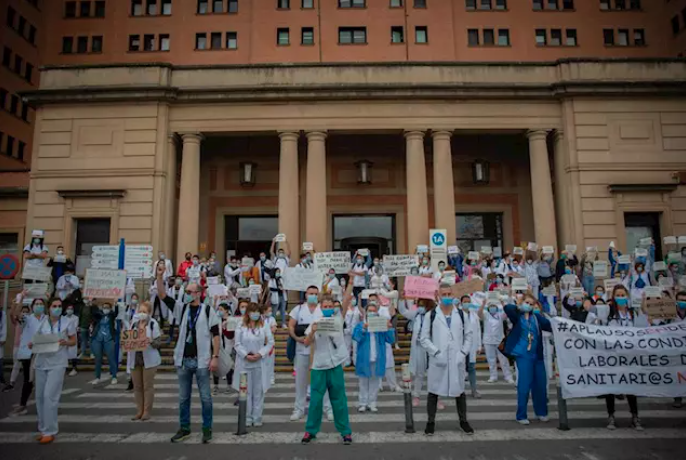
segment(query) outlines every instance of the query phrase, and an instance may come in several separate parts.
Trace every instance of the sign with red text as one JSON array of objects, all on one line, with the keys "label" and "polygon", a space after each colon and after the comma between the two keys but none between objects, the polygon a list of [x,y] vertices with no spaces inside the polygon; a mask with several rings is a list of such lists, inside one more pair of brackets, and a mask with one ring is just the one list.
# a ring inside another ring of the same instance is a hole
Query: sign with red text
[{"label": "sign with red text", "polygon": [[427,299],[434,300],[438,289],[438,280],[431,278],[412,276],[405,277],[404,291],[406,297],[413,298]]}]

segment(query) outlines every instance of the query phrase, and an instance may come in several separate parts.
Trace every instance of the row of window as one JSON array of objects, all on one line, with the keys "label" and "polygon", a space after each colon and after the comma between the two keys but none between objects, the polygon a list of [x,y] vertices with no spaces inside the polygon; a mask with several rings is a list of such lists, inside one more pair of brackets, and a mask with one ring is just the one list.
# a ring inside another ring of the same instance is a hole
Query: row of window
[{"label": "row of window", "polygon": [[131,16],[141,16],[172,15],[172,0],[131,0],[131,8],[130,12]]},{"label": "row of window", "polygon": [[680,23],[679,15],[675,15],[671,20],[671,25],[673,34],[676,35],[682,30],[686,30],[686,6],[681,12],[682,22],[683,24]]},{"label": "row of window", "polygon": [[[21,102],[19,96],[14,94],[9,94],[7,90],[3,88],[0,88],[0,110],[4,110],[17,117],[21,118],[24,122],[29,122],[29,108],[28,104]],[[8,102],[9,99],[9,106]]]},{"label": "row of window", "polygon": [[15,9],[11,6],[8,6],[7,10],[6,23],[9,28],[13,30],[23,38],[33,45],[36,45],[36,35],[37,31],[35,26],[29,23],[26,18],[17,13]]},{"label": "row of window", "polygon": [[160,34],[156,36],[153,34],[143,34],[141,43],[141,35],[129,35],[129,52],[135,52],[144,51],[148,52],[155,51],[169,51],[170,47],[170,34]]},{"label": "row of window", "polygon": [[[0,152],[5,155],[23,161],[26,148],[26,143],[21,141],[17,141],[14,137],[10,135],[6,135],[0,130]],[[6,144],[3,142],[5,137],[7,138]],[[15,142],[18,145],[15,152]]]},{"label": "row of window", "polygon": [[2,61],[2,65],[25,80],[29,83],[32,84],[33,65],[28,62],[24,62],[24,59],[18,54],[14,53],[14,59],[12,59],[13,51],[5,45],[3,50]]},{"label": "row of window", "polygon": [[[103,50],[103,36],[78,36],[76,39],[76,47],[74,47],[75,42],[74,37],[62,37],[62,54],[72,54],[101,53]],[[90,42],[90,48],[88,47]]]},{"label": "row of window", "polygon": [[617,29],[616,31],[613,29],[603,29],[604,44],[607,46],[646,46],[645,29],[633,29],[633,33],[628,29]]},{"label": "row of window", "polygon": [[600,9],[603,10],[641,10],[641,0],[600,0]]},{"label": "row of window", "polygon": [[[338,0],[338,8],[366,8],[366,0]],[[276,0],[276,9],[291,9],[291,0]],[[300,5],[300,9],[309,9],[314,8],[314,0],[301,0]],[[427,0],[413,0],[413,8],[427,8]],[[403,0],[389,0],[389,6],[393,8],[398,8],[403,6]],[[200,13],[200,5],[204,3],[206,5],[209,0],[198,0],[198,7]],[[217,0],[213,3],[221,3],[221,0]],[[236,3],[238,1],[232,0]],[[237,10],[237,4],[236,6],[236,12]]]},{"label": "row of window", "polygon": [[93,17],[98,18],[104,18],[106,9],[106,1],[66,1],[64,9],[64,18],[89,18]]}]

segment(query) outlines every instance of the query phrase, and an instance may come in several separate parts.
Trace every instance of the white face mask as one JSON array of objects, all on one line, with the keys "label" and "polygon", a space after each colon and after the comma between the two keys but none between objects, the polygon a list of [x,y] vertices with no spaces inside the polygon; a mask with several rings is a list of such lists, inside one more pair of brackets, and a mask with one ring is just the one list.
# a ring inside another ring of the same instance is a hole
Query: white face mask
[{"label": "white face mask", "polygon": [[146,313],[138,313],[138,316],[139,320],[143,321],[147,321],[148,319],[148,314]]}]

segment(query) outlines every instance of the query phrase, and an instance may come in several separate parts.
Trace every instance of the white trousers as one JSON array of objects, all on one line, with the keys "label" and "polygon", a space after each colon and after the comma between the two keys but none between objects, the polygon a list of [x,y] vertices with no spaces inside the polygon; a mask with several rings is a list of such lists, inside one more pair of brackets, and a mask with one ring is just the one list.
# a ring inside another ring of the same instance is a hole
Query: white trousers
[{"label": "white trousers", "polygon": [[55,436],[58,432],[58,410],[66,368],[55,368],[57,369],[42,370],[36,369],[35,374],[36,386],[35,395],[38,420],[38,431],[45,436]]},{"label": "white trousers", "polygon": [[262,377],[262,370],[261,365],[257,367],[245,369],[247,376],[247,413],[246,420],[248,424],[262,421],[262,416],[264,405],[265,393],[264,393]]},{"label": "white trousers", "polygon": [[426,377],[426,370],[421,370],[412,376],[412,396],[416,398],[420,398],[423,387],[424,381]]},{"label": "white trousers", "polygon": [[[309,356],[296,354],[294,361],[294,369],[296,373],[295,380],[295,391],[296,395],[294,411],[305,414],[307,406],[307,400],[310,390],[308,382],[309,369],[310,365]],[[331,410],[331,405],[328,390],[324,397],[323,405],[325,411]]]},{"label": "white trousers", "polygon": [[14,348],[13,353],[13,364],[10,376],[10,378],[9,382],[12,384],[16,383],[19,373],[21,369],[21,363],[19,359],[17,357],[18,348]]},{"label": "white trousers", "polygon": [[491,380],[498,380],[497,365],[499,361],[505,380],[509,380],[512,379],[512,375],[508,359],[498,350],[498,345],[492,344],[484,344],[485,353],[488,362]]},{"label": "white trousers", "polygon": [[547,380],[554,379],[553,366],[554,345],[551,342],[551,336],[547,333],[543,333],[542,340],[543,338],[543,351]]},{"label": "white trousers", "polygon": [[[367,378],[363,377],[359,377],[359,394],[358,407],[376,407],[378,395],[378,391],[381,384],[381,377],[373,377]],[[374,369],[375,363],[371,363],[371,369]]]},{"label": "white trousers", "polygon": [[268,372],[269,372],[269,378],[270,380],[274,380],[275,376],[275,355],[276,357],[275,351],[274,353],[264,358],[266,360]]},{"label": "white trousers", "polygon": [[352,344],[352,362],[354,366],[356,364],[357,352],[357,348],[358,346],[356,341],[353,341]]},{"label": "white trousers", "polygon": [[[394,391],[397,386],[398,388],[396,373],[394,367],[386,368],[384,377],[391,391]],[[382,382],[380,378],[379,383],[379,388],[382,388]]]}]

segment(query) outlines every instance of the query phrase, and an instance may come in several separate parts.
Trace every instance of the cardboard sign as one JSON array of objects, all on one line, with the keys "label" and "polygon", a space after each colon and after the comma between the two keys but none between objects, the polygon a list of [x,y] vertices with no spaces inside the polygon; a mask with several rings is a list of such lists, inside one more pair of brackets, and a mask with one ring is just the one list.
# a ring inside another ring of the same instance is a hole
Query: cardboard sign
[{"label": "cardboard sign", "polygon": [[607,261],[598,260],[593,262],[593,276],[596,278],[606,278],[608,275],[608,265]]},{"label": "cardboard sign", "polygon": [[469,251],[468,254],[468,259],[471,260],[478,261],[479,259],[479,253],[475,251]]},{"label": "cardboard sign", "polygon": [[274,239],[275,242],[285,242],[286,240],[286,235],[284,234],[277,234]]},{"label": "cardboard sign", "polygon": [[303,242],[302,247],[303,251],[313,251],[313,243],[311,242]]},{"label": "cardboard sign", "polygon": [[343,333],[343,322],[340,318],[332,317],[330,318],[320,318],[317,322],[317,333],[324,336],[328,336]]},{"label": "cardboard sign", "polygon": [[513,250],[513,254],[516,255],[523,255],[524,253],[524,252],[523,248],[519,247],[514,247]]},{"label": "cardboard sign", "polygon": [[577,250],[577,245],[567,244],[569,245],[565,245],[565,251],[566,251],[571,254],[575,254]]},{"label": "cardboard sign", "polygon": [[125,330],[121,331],[120,344],[120,348],[125,352],[129,352],[142,351],[146,349],[148,345],[148,339],[145,332],[141,333],[138,328],[135,328],[131,330]]},{"label": "cardboard sign", "polygon": [[534,242],[529,242],[527,246],[527,250],[530,251],[537,251],[538,249],[538,244]]},{"label": "cardboard sign", "polygon": [[653,265],[653,270],[657,272],[658,271],[663,271],[667,269],[666,264],[664,261],[655,261]]},{"label": "cardboard sign", "polygon": [[249,288],[238,288],[236,291],[236,297],[239,299],[249,299],[250,297],[250,293]]},{"label": "cardboard sign", "polygon": [[405,280],[404,289],[405,297],[424,299],[434,300],[439,286],[438,280],[431,278],[412,276],[407,276]]},{"label": "cardboard sign", "polygon": [[652,319],[661,318],[672,318],[676,316],[676,301],[668,298],[662,298],[660,299],[651,299],[646,301],[646,308],[648,316]]},{"label": "cardboard sign", "polygon": [[22,275],[22,279],[49,282],[51,278],[51,274],[52,268],[45,266],[32,266],[28,264],[24,264],[23,269]]},{"label": "cardboard sign", "polygon": [[477,278],[474,279],[457,283],[452,286],[452,293],[454,297],[458,299],[465,295],[472,295],[473,293],[483,291],[484,287],[484,280]]},{"label": "cardboard sign", "polygon": [[83,298],[112,299],[116,300],[125,296],[126,280],[126,270],[98,269],[88,268],[86,272],[83,294]]},{"label": "cardboard sign", "polygon": [[429,248],[428,245],[417,245],[416,250],[417,253],[420,254],[426,254],[429,252]]},{"label": "cardboard sign", "polygon": [[513,291],[524,291],[528,290],[528,283],[526,278],[513,278],[511,283],[511,287]]},{"label": "cardboard sign", "polygon": [[557,290],[555,284],[551,284],[542,289],[542,291],[543,295],[548,296],[556,296],[557,294]]},{"label": "cardboard sign", "polygon": [[542,249],[542,253],[545,254],[554,254],[555,251],[553,246],[543,246]]},{"label": "cardboard sign", "polygon": [[662,297],[662,289],[658,286],[646,286],[644,289],[644,294],[646,298],[658,298]]},{"label": "cardboard sign", "polygon": [[676,245],[677,243],[677,238],[674,236],[667,236],[663,238],[663,243],[666,245]]},{"label": "cardboard sign", "polygon": [[378,317],[368,318],[367,321],[368,326],[367,329],[369,333],[376,332],[388,332],[388,318],[381,316]]},{"label": "cardboard sign", "polygon": [[603,281],[605,290],[607,293],[611,293],[615,286],[621,284],[621,280],[617,278],[613,278],[609,279],[606,279]]},{"label": "cardboard sign", "polygon": [[459,254],[460,250],[459,250],[458,246],[448,246],[448,254],[452,255],[455,254]]},{"label": "cardboard sign", "polygon": [[335,252],[319,252],[314,254],[315,267],[324,273],[328,273],[332,268],[336,274],[347,274],[351,267],[351,256],[350,252],[344,251],[339,251]]},{"label": "cardboard sign", "polygon": [[647,257],[648,255],[648,250],[644,248],[637,248],[636,247],[635,252],[636,257]]},{"label": "cardboard sign", "polygon": [[646,247],[650,247],[652,244],[652,238],[648,237],[646,238],[641,238],[639,241],[639,245],[648,248]]},{"label": "cardboard sign", "polygon": [[489,255],[493,253],[493,251],[492,247],[488,246],[483,246],[479,249],[482,254]]},{"label": "cardboard sign", "polygon": [[569,295],[574,298],[577,299],[582,299],[584,296],[584,289],[579,287],[569,288]]},{"label": "cardboard sign", "polygon": [[630,265],[631,263],[631,256],[629,255],[621,255],[617,260],[619,264],[626,265]]}]

